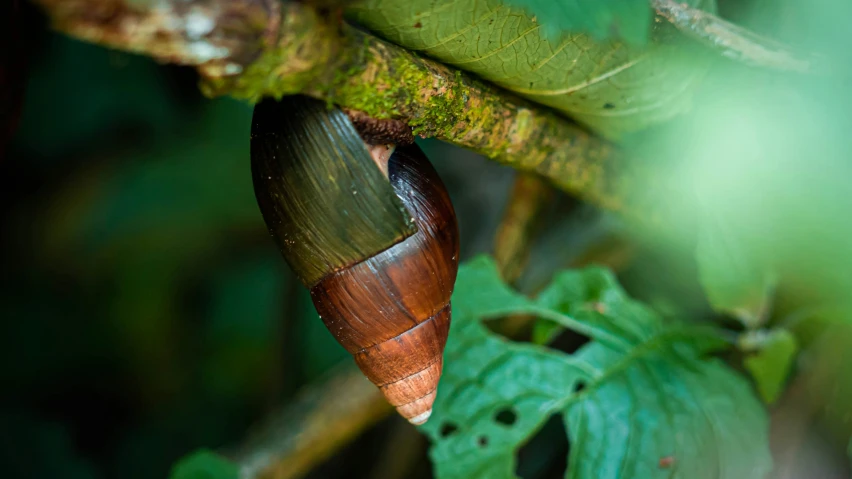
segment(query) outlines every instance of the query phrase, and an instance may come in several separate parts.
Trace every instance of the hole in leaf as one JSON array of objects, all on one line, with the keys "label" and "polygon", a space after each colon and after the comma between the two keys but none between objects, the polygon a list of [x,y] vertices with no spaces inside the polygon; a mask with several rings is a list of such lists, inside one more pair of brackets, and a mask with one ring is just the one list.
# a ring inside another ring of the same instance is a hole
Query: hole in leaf
[{"label": "hole in leaf", "polygon": [[603,108],[608,110],[616,108],[615,107],[615,105],[611,103],[605,103],[603,106]]},{"label": "hole in leaf", "polygon": [[495,416],[495,421],[501,424],[509,426],[513,425],[517,419],[517,414],[510,408],[504,408],[497,412]]},{"label": "hole in leaf", "polygon": [[577,394],[578,393],[582,392],[585,388],[586,384],[584,380],[578,380],[574,385],[573,389],[573,393]]},{"label": "hole in leaf", "polygon": [[490,318],[482,324],[494,334],[501,336],[510,341],[519,342],[534,342],[545,348],[557,350],[564,353],[572,354],[592,339],[589,337],[564,328],[550,321],[543,321],[531,315],[510,315],[500,317]]},{"label": "hole in leaf", "polygon": [[550,347],[568,354],[573,354],[592,339],[590,337],[568,330],[563,330],[562,333],[555,337],[553,341],[550,343]]},{"label": "hole in leaf", "polygon": [[457,431],[459,427],[455,424],[450,422],[444,422],[439,430],[439,434],[441,438],[445,438],[451,435]]},{"label": "hole in leaf", "polygon": [[517,459],[516,475],[524,479],[540,479],[560,477],[565,476],[570,448],[570,443],[561,414],[554,414],[547,421],[542,428],[519,449]]},{"label": "hole in leaf", "polygon": [[481,447],[485,447],[488,445],[488,441],[487,437],[483,436],[480,436],[477,440],[477,444]]},{"label": "hole in leaf", "polygon": [[511,341],[522,342],[530,342],[532,339],[532,333],[536,320],[534,316],[522,314],[516,314],[493,318],[483,322],[483,325],[492,332],[505,338]]}]

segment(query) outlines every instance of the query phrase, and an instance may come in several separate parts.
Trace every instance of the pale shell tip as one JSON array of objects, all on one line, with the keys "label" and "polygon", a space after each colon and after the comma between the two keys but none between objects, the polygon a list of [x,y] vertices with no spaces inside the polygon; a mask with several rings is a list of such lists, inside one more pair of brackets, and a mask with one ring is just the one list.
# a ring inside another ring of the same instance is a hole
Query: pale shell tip
[{"label": "pale shell tip", "polygon": [[432,408],[414,417],[408,419],[411,424],[416,425],[422,425],[428,420],[432,413]]}]

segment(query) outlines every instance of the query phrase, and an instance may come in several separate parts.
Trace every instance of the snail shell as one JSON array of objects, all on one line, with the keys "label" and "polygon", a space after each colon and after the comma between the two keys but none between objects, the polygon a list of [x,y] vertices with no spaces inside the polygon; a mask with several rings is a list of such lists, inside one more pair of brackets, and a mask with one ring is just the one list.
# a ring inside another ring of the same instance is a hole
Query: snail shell
[{"label": "snail shell", "polygon": [[[310,290],[314,304],[325,325],[339,343],[351,353],[360,369],[383,393],[400,414],[415,424],[422,424],[430,416],[442,368],[442,357],[451,319],[450,300],[458,268],[459,238],[455,213],[443,182],[417,145],[394,148],[386,164],[378,164],[362,141],[359,149],[349,145],[346,154],[360,159],[330,176],[326,170],[309,178],[314,187],[298,193],[299,201],[311,202],[315,195],[327,194],[337,185],[350,182],[354,170],[369,170],[366,181],[380,181],[383,185],[370,184],[367,190],[388,186],[394,200],[399,201],[416,232],[402,231],[403,238],[388,241],[372,238],[355,248],[367,251],[375,243],[375,251],[345,260],[338,266],[326,264],[321,274],[301,274],[302,258],[291,258],[301,247],[293,242],[305,237],[300,228],[316,226],[317,218],[301,218],[298,209],[281,204],[295,194],[282,195],[277,187],[283,183],[282,174],[296,174],[280,164],[293,162],[294,143],[339,141],[334,135],[352,126],[346,121],[335,121],[333,135],[325,128],[303,130],[304,122],[288,122],[288,134],[270,136],[259,133],[258,119],[275,120],[265,113],[257,113],[263,103],[256,108],[252,142],[252,158],[256,192],[262,212],[286,259]],[[372,218],[374,212],[350,209],[351,201],[341,197],[340,202],[325,203],[323,215],[344,219],[331,222],[344,231],[309,231],[320,236],[338,234],[350,238],[353,225],[362,228],[361,222],[384,221],[382,217]],[[301,97],[285,97],[286,111],[310,109],[310,118],[334,117],[339,120],[342,113]],[[313,151],[312,163],[324,163],[335,156]],[[268,146],[285,138],[290,146],[276,149]],[[312,271],[323,261],[313,261],[305,270]],[[396,204],[376,206],[392,212]],[[360,194],[362,185],[355,185],[354,198]],[[388,225],[377,224],[375,228],[388,230]],[[270,154],[273,150],[278,153],[289,151],[290,155]],[[377,194],[376,199],[383,202],[389,200]]]}]

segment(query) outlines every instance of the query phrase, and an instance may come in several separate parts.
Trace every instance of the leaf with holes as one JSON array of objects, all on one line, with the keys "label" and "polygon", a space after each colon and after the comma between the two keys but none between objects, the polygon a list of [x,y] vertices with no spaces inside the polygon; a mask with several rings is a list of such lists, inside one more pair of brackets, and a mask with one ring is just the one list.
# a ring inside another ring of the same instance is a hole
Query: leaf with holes
[{"label": "leaf with holes", "polygon": [[[557,311],[562,314],[543,316],[550,321],[540,321],[534,325],[533,335],[535,344],[547,344],[560,332],[572,324],[563,325],[566,317],[575,319],[584,324],[594,324],[609,331],[615,337],[614,341],[619,342],[621,338],[641,339],[643,332],[656,324],[654,315],[641,304],[630,301],[618,286],[613,277],[601,268],[588,268],[584,270],[562,272],[556,276],[554,281],[539,294],[536,303],[544,308]],[[618,324],[607,320],[608,316],[623,318]]]},{"label": "leaf with holes", "polygon": [[[349,17],[381,36],[408,49],[421,52],[442,62],[476,74],[487,80],[536,102],[552,107],[612,138],[667,120],[689,108],[693,89],[703,77],[708,64],[706,55],[666,23],[654,22],[649,43],[641,48],[613,41],[596,41],[572,28],[556,38],[547,34],[541,26],[560,19],[564,25],[567,16],[529,15],[518,4],[519,0],[452,0],[437,2],[430,0],[364,0],[353,5],[348,11]],[[600,5],[574,17],[577,26],[608,23],[607,16],[596,17],[593,12],[610,11],[601,5],[614,6],[617,0],[571,0],[560,2],[545,0],[523,0],[527,5],[577,5],[596,4]],[[688,4],[710,11],[715,11],[715,0],[687,0]],[[620,0],[632,4],[633,0]]]},{"label": "leaf with holes", "polygon": [[[501,282],[492,260],[480,257],[462,266],[453,298],[454,316],[445,356],[445,368],[431,420],[422,428],[434,441],[430,454],[439,478],[514,478],[517,451],[552,414],[562,414],[572,446],[566,478],[761,478],[771,469],[766,415],[747,382],[718,360],[703,356],[724,345],[711,331],[665,323],[650,310],[628,298],[608,272],[595,268],[561,274],[535,301],[518,295]],[[532,314],[587,336],[592,340],[571,355],[528,344],[511,342],[487,330],[480,321],[510,314]]]}]

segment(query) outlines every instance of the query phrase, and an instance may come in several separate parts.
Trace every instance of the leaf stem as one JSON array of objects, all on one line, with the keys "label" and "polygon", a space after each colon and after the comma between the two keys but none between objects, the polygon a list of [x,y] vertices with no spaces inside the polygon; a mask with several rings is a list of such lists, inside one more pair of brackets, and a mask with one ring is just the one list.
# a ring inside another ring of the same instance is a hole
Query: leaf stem
[{"label": "leaf stem", "polygon": [[656,352],[659,345],[679,339],[700,338],[706,338],[710,330],[703,328],[683,328],[663,332],[636,346],[629,350],[626,355],[599,375],[580,392],[554,402],[553,410],[563,410],[575,402],[589,394],[608,379],[622,373],[634,363],[649,354]]},{"label": "leaf stem", "polygon": [[540,318],[554,322],[575,332],[599,341],[603,344],[621,351],[626,351],[630,349],[631,345],[623,339],[603,329],[595,327],[577,320],[567,315],[558,313],[546,308],[533,306],[520,311],[526,313],[533,314]]},{"label": "leaf stem", "polygon": [[658,14],[672,24],[684,34],[717,51],[724,56],[744,64],[784,71],[802,73],[822,72],[826,65],[815,55],[798,52],[780,42],[760,35],[747,29],[729,22],[713,14],[689,6],[676,0],[652,0],[652,4]]},{"label": "leaf stem", "polygon": [[521,275],[529,259],[530,245],[541,225],[540,214],[543,208],[553,200],[554,193],[551,187],[539,176],[532,174],[518,174],[515,179],[506,208],[494,239],[494,256],[504,281],[509,284],[514,283]]}]

